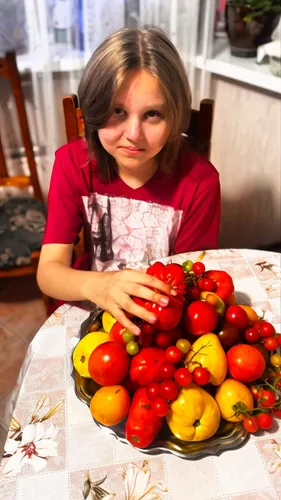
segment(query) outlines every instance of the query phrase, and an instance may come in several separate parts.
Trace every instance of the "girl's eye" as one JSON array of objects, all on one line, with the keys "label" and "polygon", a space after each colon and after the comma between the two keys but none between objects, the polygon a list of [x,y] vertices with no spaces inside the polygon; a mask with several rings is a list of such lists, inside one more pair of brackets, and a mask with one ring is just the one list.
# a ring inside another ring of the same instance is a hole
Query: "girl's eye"
[{"label": "girl's eye", "polygon": [[125,114],[125,112],[123,108],[119,107],[115,108],[114,109],[114,115],[119,116],[124,116]]},{"label": "girl's eye", "polygon": [[161,118],[162,116],[160,112],[156,110],[152,110],[148,111],[145,115],[146,118]]}]

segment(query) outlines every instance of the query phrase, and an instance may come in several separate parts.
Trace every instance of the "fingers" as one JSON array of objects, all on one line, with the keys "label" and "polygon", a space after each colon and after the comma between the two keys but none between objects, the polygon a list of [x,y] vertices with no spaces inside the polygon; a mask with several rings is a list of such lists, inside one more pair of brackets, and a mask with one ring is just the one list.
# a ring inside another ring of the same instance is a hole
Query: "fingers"
[{"label": "fingers", "polygon": [[157,290],[164,293],[166,295],[176,295],[177,293],[167,284],[155,277],[142,272],[130,270],[125,270],[123,275],[124,281],[138,283]]},{"label": "fingers", "polygon": [[116,305],[114,305],[109,312],[114,316],[117,321],[123,325],[126,329],[134,335],[138,336],[141,334],[141,330],[126,316],[125,312]]}]

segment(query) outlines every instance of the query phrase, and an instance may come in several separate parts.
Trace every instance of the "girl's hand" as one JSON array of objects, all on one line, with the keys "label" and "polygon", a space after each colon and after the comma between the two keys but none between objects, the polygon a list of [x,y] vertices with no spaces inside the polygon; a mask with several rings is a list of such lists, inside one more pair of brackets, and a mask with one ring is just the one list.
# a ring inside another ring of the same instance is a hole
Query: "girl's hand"
[{"label": "girl's hand", "polygon": [[176,295],[176,292],[168,285],[158,279],[140,271],[128,270],[105,272],[99,272],[98,287],[91,278],[91,273],[89,273],[89,279],[84,283],[82,292],[86,300],[90,300],[103,309],[107,311],[128,330],[135,335],[140,335],[141,331],[126,315],[125,311],[154,325],[157,320],[156,316],[134,302],[131,297],[134,296],[159,304],[163,307],[167,306],[169,299],[168,295]]}]

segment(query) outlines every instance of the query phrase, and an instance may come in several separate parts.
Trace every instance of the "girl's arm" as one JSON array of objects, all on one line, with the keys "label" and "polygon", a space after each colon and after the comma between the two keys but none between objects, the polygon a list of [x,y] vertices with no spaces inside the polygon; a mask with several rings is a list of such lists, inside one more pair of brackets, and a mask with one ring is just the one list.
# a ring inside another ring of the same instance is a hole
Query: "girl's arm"
[{"label": "girl's arm", "polygon": [[174,294],[170,287],[158,279],[140,271],[129,270],[106,272],[85,271],[75,270],[70,267],[73,249],[73,244],[46,244],[42,246],[37,276],[38,286],[47,295],[60,300],[71,301],[89,300],[112,314],[123,326],[136,335],[140,334],[139,328],[126,316],[125,311],[146,321],[153,324],[157,320],[156,316],[134,302],[131,297],[135,296],[164,306],[168,304],[168,294]]}]

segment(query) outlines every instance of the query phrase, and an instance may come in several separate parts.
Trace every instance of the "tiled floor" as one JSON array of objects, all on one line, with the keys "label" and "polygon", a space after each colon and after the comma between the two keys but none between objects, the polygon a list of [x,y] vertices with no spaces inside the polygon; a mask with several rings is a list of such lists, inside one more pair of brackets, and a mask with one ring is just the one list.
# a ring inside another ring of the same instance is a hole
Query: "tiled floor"
[{"label": "tiled floor", "polygon": [[3,447],[6,437],[7,429],[3,423],[3,416],[5,412],[5,405],[15,384],[29,344],[46,319],[46,312],[45,307],[41,299],[40,291],[37,286],[35,276],[0,280],[0,458],[3,451]]}]

